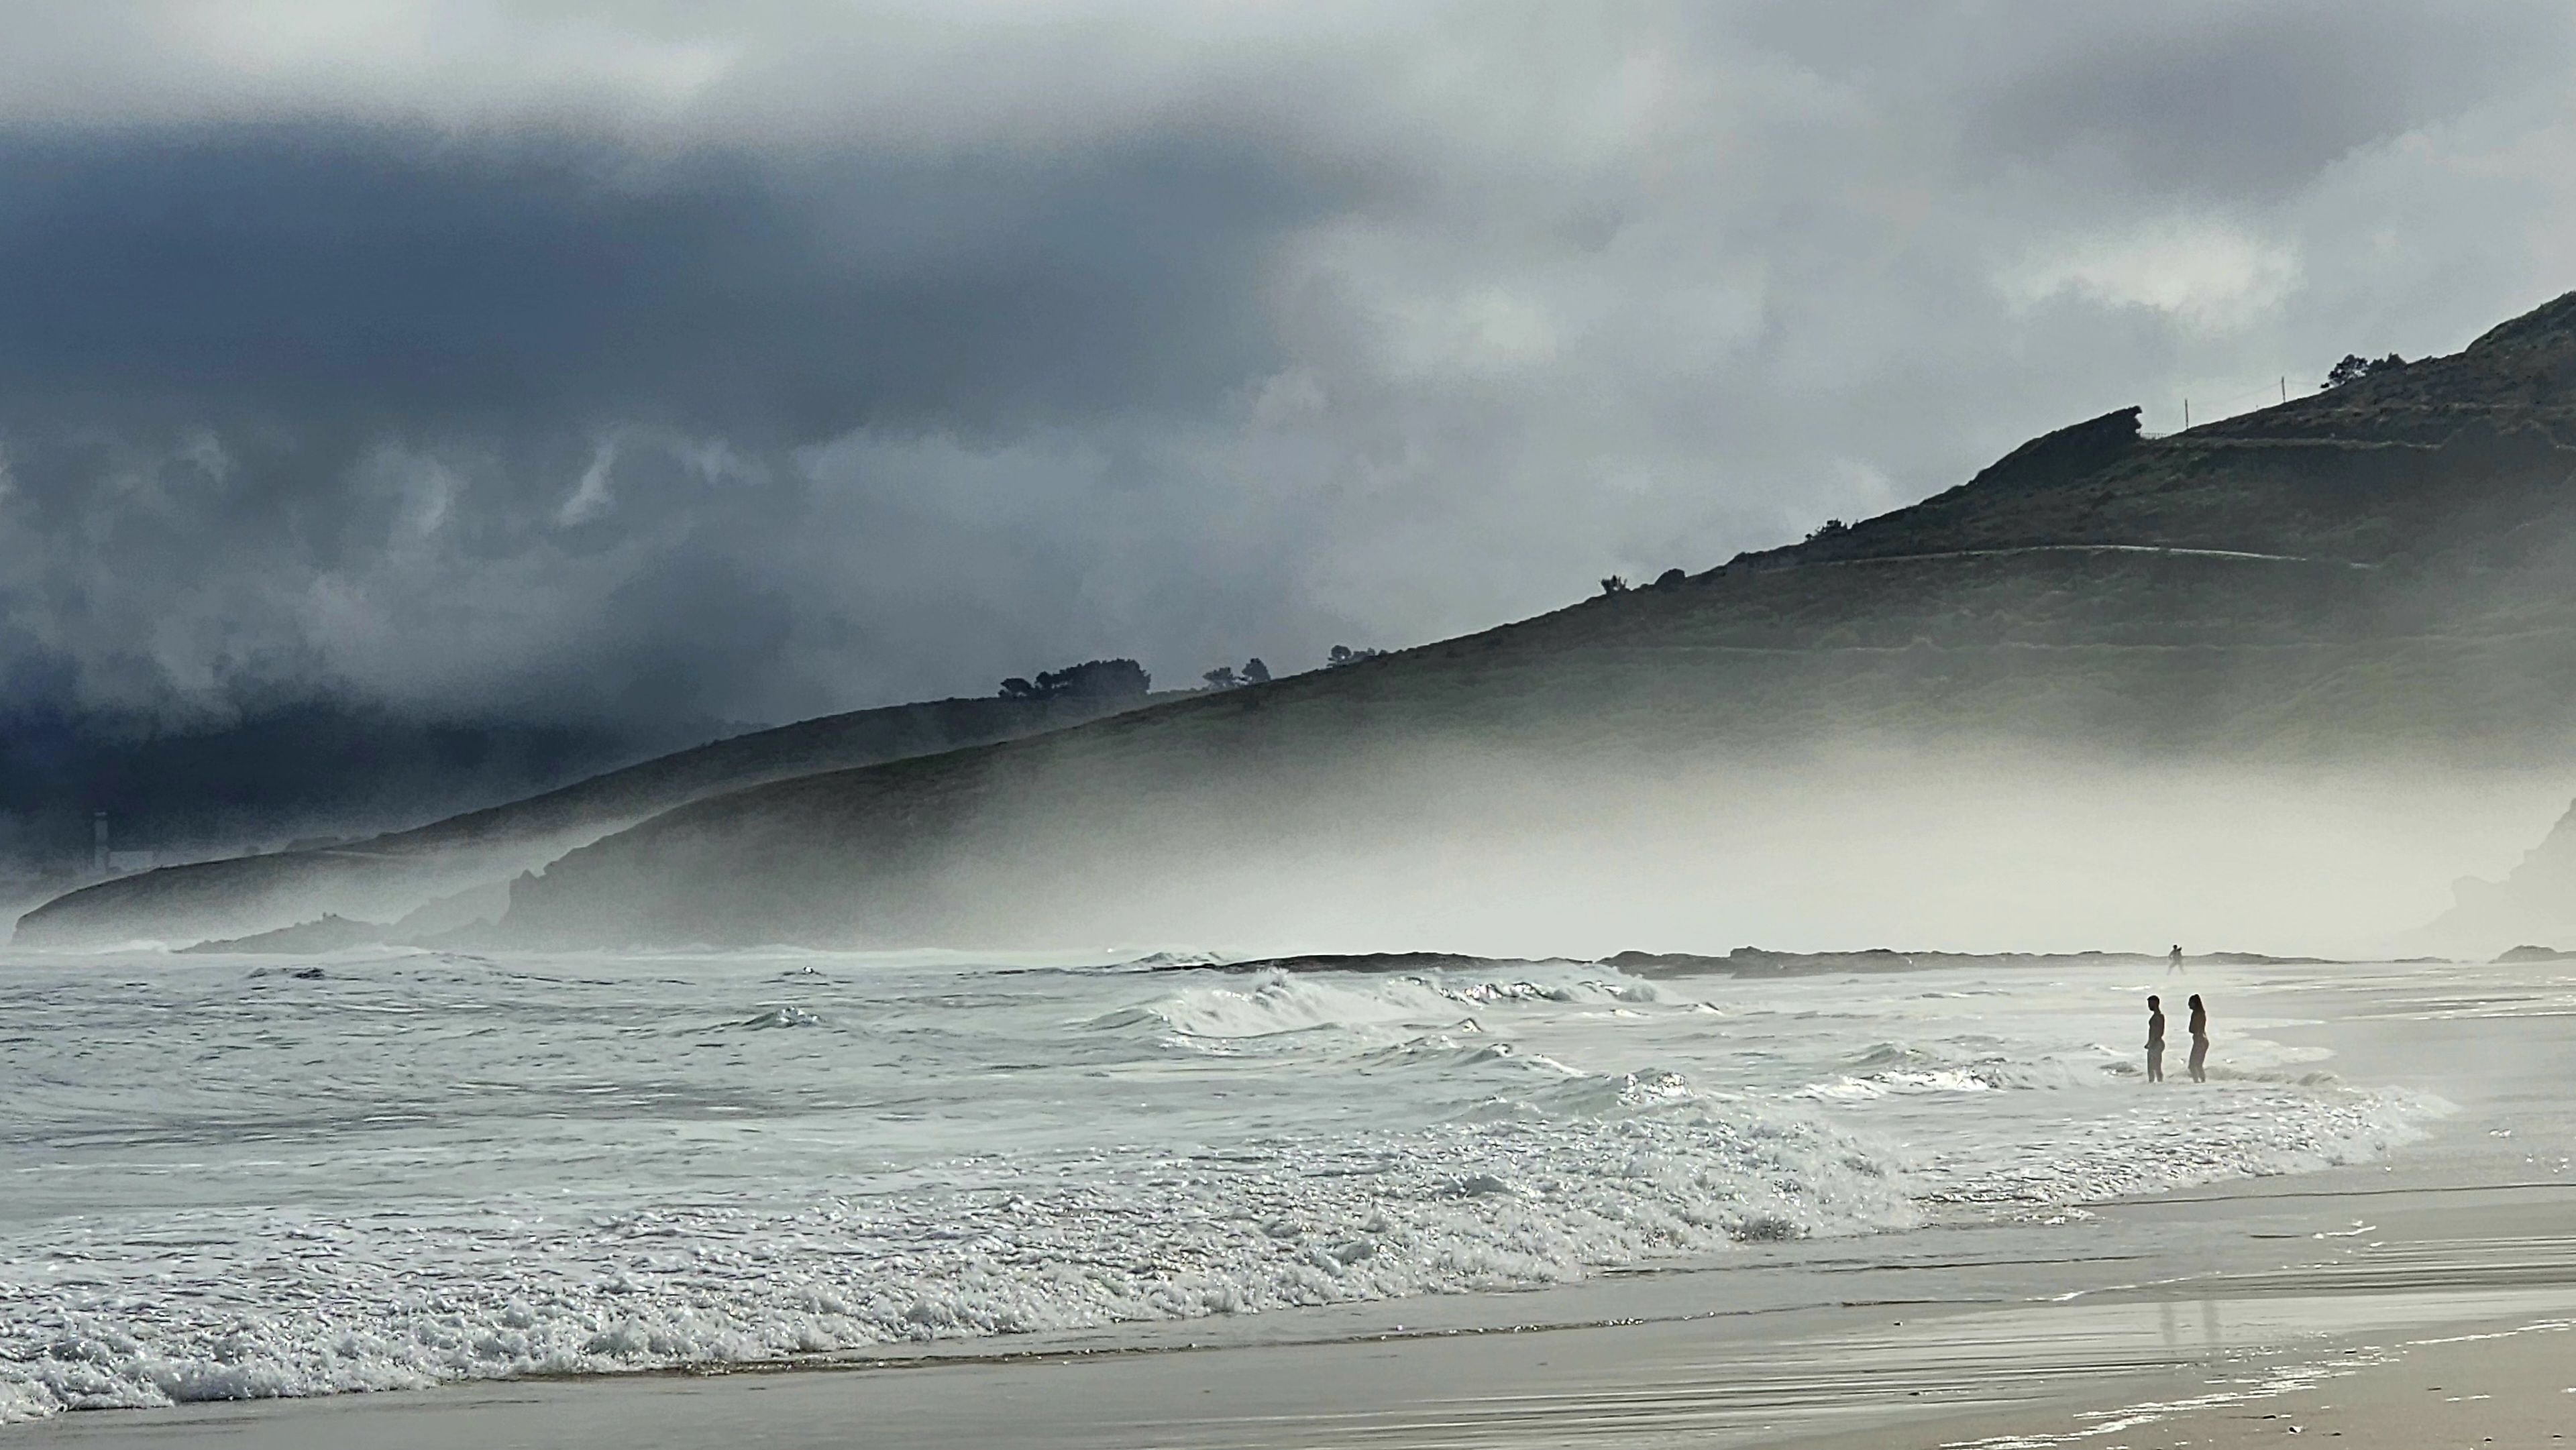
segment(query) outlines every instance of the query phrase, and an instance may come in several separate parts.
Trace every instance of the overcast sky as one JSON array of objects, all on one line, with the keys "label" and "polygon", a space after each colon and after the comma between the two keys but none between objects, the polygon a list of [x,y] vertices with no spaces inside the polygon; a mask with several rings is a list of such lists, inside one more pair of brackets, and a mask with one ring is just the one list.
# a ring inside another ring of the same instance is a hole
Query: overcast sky
[{"label": "overcast sky", "polygon": [[2576,29],[2564,4],[1946,4],[1069,6],[965,3],[82,2],[0,11],[0,687],[11,700],[192,712],[336,695],[442,716],[767,720],[959,692],[1081,657],[1131,653],[1171,684],[1251,654],[1303,669],[1332,644],[1411,644],[1569,603],[1605,574],[1698,568],[1948,487],[2031,433],[2136,402],[2158,428],[2300,387],[2346,352],[2444,352],[2576,282]]}]

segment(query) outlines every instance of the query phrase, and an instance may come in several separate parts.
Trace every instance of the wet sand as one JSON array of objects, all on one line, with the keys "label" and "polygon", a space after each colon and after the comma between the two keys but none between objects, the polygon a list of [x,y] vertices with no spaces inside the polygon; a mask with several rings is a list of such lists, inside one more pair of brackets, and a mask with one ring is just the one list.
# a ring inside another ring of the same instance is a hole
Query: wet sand
[{"label": "wet sand", "polygon": [[2564,1445],[2576,1432],[2576,1320],[2508,1319],[2415,1336],[2383,1335],[2306,1359],[2246,1367],[2238,1372],[2197,1370],[2113,1386],[2125,1392],[2098,1403],[2023,1407],[2006,1414],[1954,1417],[1807,1443],[1819,1450],[1890,1450],[1915,1446],[1948,1450],[2038,1450],[2059,1445],[2118,1450],[2189,1446],[2214,1450],[2320,1444],[2414,1450],[2454,1445],[2516,1447]]},{"label": "wet sand", "polygon": [[2348,1444],[2431,1447],[2459,1443],[2535,1446],[2576,1438],[2576,1346],[2568,1332],[2576,1322],[2563,1320],[2535,1327],[2509,1324],[2393,1346],[2387,1362],[2257,1402],[2192,1408],[2162,1419],[2159,1440],[2217,1448],[2278,1444],[2291,1434]]},{"label": "wet sand", "polygon": [[771,1372],[471,1384],[424,1392],[72,1415],[0,1432],[0,1447],[408,1447],[955,1446],[1539,1446],[1544,1445],[2145,1446],[2277,1443],[2292,1432],[2356,1446],[2548,1444],[2576,1421],[2576,1176],[2568,1094],[2576,1021],[2561,985],[2523,991],[2486,974],[2476,992],[2420,972],[2401,986],[2360,982],[2320,1034],[2349,1078],[2419,1084],[2460,1106],[2436,1136],[2386,1163],[2098,1206],[2076,1223],[1959,1225],[1886,1238],[1761,1246],[1727,1269],[1620,1276],[1538,1293],[1417,1300],[1024,1341],[997,1355],[994,1341]]}]

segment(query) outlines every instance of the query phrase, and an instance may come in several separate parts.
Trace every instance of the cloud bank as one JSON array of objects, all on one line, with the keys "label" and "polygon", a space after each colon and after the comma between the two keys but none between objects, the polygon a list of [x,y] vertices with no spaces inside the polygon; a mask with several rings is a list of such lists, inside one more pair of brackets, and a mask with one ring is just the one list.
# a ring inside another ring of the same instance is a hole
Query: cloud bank
[{"label": "cloud bank", "polygon": [[1375,7],[257,3],[65,6],[0,21],[0,681],[18,702],[184,715],[323,696],[438,717],[770,720],[956,692],[1080,657],[1134,653],[1170,683],[1251,654],[1294,668],[1336,643],[1405,644],[1552,607],[1609,573],[1696,567],[1947,487],[2027,435],[2134,401],[2156,428],[2254,405],[2350,352],[2437,352],[2576,283],[2575,23],[2556,5],[2177,5],[2151,13],[2035,4]]}]

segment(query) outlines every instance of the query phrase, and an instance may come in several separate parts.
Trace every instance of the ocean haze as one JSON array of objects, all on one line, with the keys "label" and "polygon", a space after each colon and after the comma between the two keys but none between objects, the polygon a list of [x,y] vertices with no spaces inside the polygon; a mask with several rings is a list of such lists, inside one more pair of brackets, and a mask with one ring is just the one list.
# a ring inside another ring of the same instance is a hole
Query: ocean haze
[{"label": "ocean haze", "polygon": [[[933,730],[861,731],[829,749],[772,748],[832,719],[728,743],[721,768],[646,766],[566,793],[338,850],[155,872],[66,894],[20,920],[22,945],[230,942],[272,950],[374,938],[425,945],[951,947],[1024,950],[1083,940],[1251,951],[1724,949],[1758,930],[1791,947],[2060,945],[2201,933],[2237,948],[2387,950],[2442,912],[2441,883],[2493,870],[2537,835],[2566,786],[2576,622],[2563,580],[2576,550],[2576,451],[2557,441],[2576,417],[2576,292],[2491,328],[2457,354],[2381,364],[2333,389],[2169,436],[2146,433],[2134,406],[2055,429],[1924,501],[1757,552],[1471,635],[1243,686],[1125,699],[1088,724],[1033,715],[959,728],[977,701],[908,708],[955,720]],[[438,906],[448,899],[480,901],[478,937]]]},{"label": "ocean haze", "polygon": [[[2382,368],[2333,390],[2164,438],[2142,435],[2135,408],[2058,429],[1923,503],[1519,623],[1326,672],[1172,704],[989,749],[773,783],[683,807],[582,848],[514,887],[504,935],[554,945],[798,942],[825,946],[1033,946],[1070,939],[1328,951],[1505,940],[1600,956],[1658,930],[1682,950],[1713,951],[1758,926],[1804,946],[2082,943],[2082,933],[2216,933],[2233,945],[2389,944],[2440,913],[2439,884],[2539,833],[2565,784],[2576,451],[2560,444],[2576,376],[2576,293],[2490,329],[2460,353]],[[83,929],[67,908],[46,929]]]}]

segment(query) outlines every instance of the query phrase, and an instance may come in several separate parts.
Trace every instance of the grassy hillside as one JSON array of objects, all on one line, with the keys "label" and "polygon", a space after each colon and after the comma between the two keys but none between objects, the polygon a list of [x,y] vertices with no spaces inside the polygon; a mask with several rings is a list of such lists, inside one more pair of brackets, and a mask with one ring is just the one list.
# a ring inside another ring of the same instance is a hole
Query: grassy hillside
[{"label": "grassy hillside", "polygon": [[2131,409],[2035,440],[1962,486],[1908,508],[1689,578],[1347,668],[1170,704],[1036,739],[773,783],[696,802],[577,851],[515,889],[506,927],[526,941],[1056,942],[1102,938],[1174,940],[1240,919],[1240,903],[1280,888],[1397,892],[1478,844],[1568,829],[1528,804],[1558,779],[1640,782],[1817,768],[1841,747],[1915,752],[1963,781],[1988,768],[2001,789],[2034,753],[2078,751],[2113,760],[2412,768],[2567,760],[2576,727],[2576,448],[2576,294],[2489,333],[2468,349],[2168,439],[2141,438]]}]

